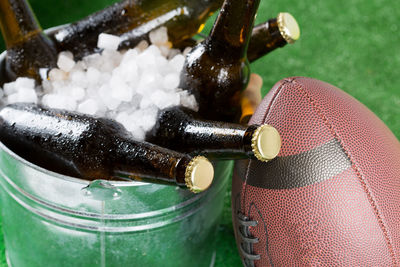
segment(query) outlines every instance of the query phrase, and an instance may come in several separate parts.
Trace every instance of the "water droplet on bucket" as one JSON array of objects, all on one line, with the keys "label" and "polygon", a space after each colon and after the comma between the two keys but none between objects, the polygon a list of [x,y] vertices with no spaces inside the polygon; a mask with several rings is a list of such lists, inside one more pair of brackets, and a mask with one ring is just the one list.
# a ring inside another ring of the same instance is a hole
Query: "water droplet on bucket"
[{"label": "water droplet on bucket", "polygon": [[122,193],[122,191],[118,188],[113,185],[109,182],[104,180],[96,180],[92,182],[86,187],[82,188],[82,194],[87,197],[89,197],[93,199],[101,201],[108,200],[112,200],[119,199]]}]

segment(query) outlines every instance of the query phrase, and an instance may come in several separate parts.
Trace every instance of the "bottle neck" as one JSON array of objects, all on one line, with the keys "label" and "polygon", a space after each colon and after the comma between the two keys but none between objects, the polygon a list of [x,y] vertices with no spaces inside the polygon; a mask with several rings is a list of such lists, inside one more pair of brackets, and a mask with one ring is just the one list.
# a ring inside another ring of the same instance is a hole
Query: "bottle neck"
[{"label": "bottle neck", "polygon": [[251,39],[249,43],[249,47],[247,55],[250,62],[252,62],[263,56],[280,47],[286,46],[287,42],[282,36],[276,18],[273,18],[264,23],[258,25],[253,28],[252,35]]},{"label": "bottle neck", "polygon": [[164,111],[160,114],[157,125],[147,137],[150,142],[156,143],[162,146],[172,148],[181,152],[197,154],[204,154],[212,158],[244,158],[252,155],[251,139],[254,132],[258,126],[245,126],[238,124],[215,121],[209,121],[198,119],[195,114],[188,110],[177,108],[173,108]]},{"label": "bottle neck", "polygon": [[203,154],[210,158],[227,159],[234,159],[247,158],[253,156],[252,141],[253,134],[257,129],[259,125],[252,125],[247,127],[239,124],[213,121],[194,120],[194,119],[186,123],[185,127],[182,130],[182,149],[191,150],[187,152],[199,154]]},{"label": "bottle neck", "polygon": [[149,181],[161,183],[175,183],[181,186],[185,186],[185,172],[187,166],[191,160],[190,156],[173,151],[145,142],[138,142],[129,137],[118,137],[115,153],[113,167],[115,175],[122,176],[135,180]]},{"label": "bottle neck", "polygon": [[241,59],[245,59],[255,17],[260,1],[261,0],[225,0],[218,17],[210,34],[207,40],[207,44],[212,54],[215,52],[215,56],[221,57],[221,55],[228,57],[226,58]]},{"label": "bottle neck", "polygon": [[0,27],[6,43],[7,48],[14,46],[14,45],[27,40],[31,37],[41,32],[41,28],[35,17],[35,16],[29,4],[24,0],[0,0]]}]

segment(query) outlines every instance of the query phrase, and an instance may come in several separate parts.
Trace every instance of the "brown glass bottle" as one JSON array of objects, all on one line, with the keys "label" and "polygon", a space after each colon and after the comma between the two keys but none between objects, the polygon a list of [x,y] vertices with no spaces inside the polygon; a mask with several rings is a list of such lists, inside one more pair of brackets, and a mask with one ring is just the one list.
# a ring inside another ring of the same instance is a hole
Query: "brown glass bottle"
[{"label": "brown glass bottle", "polygon": [[[300,37],[300,28],[295,18],[290,13],[280,12],[276,18],[272,18],[265,22],[253,27],[252,33],[247,52],[247,56],[250,63],[251,63],[276,49],[284,46],[288,44],[294,44]],[[192,47],[197,45],[199,42],[191,38],[183,41],[179,48]]]},{"label": "brown glass bottle", "polygon": [[8,81],[14,80],[18,77],[30,77],[40,81],[40,68],[52,68],[56,66],[57,58],[56,50],[53,43],[45,36],[28,3],[24,0],[0,0],[0,27],[6,44],[7,50],[5,70]]},{"label": "brown glass bottle", "polygon": [[283,12],[284,13],[279,13],[277,17],[271,19],[264,23],[257,25],[253,28],[252,35],[249,45],[248,52],[247,51],[248,60],[252,62],[274,50],[287,44],[292,44],[299,39],[300,35],[300,30],[297,22],[291,14]]},{"label": "brown glass bottle", "polygon": [[123,0],[66,27],[55,32],[52,37],[58,47],[59,51],[67,50],[72,52],[77,59],[96,51],[98,35],[103,32],[120,36],[123,40],[119,48],[133,47],[142,40],[147,40],[149,32],[164,25],[168,29],[169,41],[175,44],[193,36],[201,30],[207,18],[216,10],[220,8],[223,0],[143,0],[139,1],[127,0]]},{"label": "brown glass bottle", "polygon": [[156,183],[172,183],[189,188],[193,191],[202,191],[209,186],[213,178],[213,167],[207,159],[201,156],[193,158],[185,154],[180,153],[148,143],[135,141],[127,131],[117,122],[104,118],[97,119],[92,117],[55,109],[48,109],[32,104],[14,104],[5,107],[0,112],[0,139],[6,146],[25,159],[44,168],[63,174],[90,180],[99,179],[109,179],[114,177],[148,181]]},{"label": "brown glass bottle", "polygon": [[210,121],[199,119],[196,113],[185,108],[173,107],[160,111],[156,126],[146,134],[146,140],[152,143],[186,153],[206,155],[208,158],[227,159],[235,159],[255,157],[261,161],[267,161],[276,157],[279,152],[281,144],[281,140],[278,132],[272,126],[266,125],[257,125],[243,126],[238,124],[214,121]]},{"label": "brown glass bottle", "polygon": [[251,34],[255,15],[259,5],[260,0],[226,0],[223,5],[217,19],[209,36],[202,42],[192,49],[188,55],[181,76],[181,82],[180,87],[193,93],[199,104],[199,114],[206,119],[210,119],[230,121],[237,121],[240,116],[240,96],[241,92],[246,86],[248,82],[250,73],[249,64],[246,56],[248,44]]}]

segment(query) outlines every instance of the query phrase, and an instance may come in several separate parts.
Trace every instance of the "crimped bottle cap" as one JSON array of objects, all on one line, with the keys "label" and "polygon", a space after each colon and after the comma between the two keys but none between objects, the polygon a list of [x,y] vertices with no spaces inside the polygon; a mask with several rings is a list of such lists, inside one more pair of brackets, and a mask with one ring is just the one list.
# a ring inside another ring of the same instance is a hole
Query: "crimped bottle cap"
[{"label": "crimped bottle cap", "polygon": [[277,18],[277,22],[279,30],[282,36],[286,41],[288,43],[292,44],[297,40],[300,38],[300,29],[298,24],[295,18],[289,13],[285,12],[282,12],[278,14]]},{"label": "crimped bottle cap", "polygon": [[273,127],[269,125],[261,125],[254,133],[252,139],[252,148],[254,154],[258,160],[266,162],[275,158],[279,154],[281,147],[281,138],[279,132]]},{"label": "crimped bottle cap", "polygon": [[195,156],[188,165],[186,169],[185,175],[185,179],[186,185],[192,192],[197,193],[201,192],[207,189],[211,184],[213,180],[214,176],[214,170],[213,166],[208,159],[202,156]]}]

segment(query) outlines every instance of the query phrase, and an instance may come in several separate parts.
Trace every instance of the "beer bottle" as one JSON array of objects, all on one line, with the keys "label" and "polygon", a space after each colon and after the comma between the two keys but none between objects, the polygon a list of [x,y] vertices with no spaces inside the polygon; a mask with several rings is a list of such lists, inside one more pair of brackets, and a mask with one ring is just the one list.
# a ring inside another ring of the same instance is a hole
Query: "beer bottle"
[{"label": "beer bottle", "polygon": [[193,158],[185,154],[180,153],[148,143],[134,140],[122,125],[112,120],[101,118],[97,119],[92,117],[55,109],[47,109],[36,105],[19,103],[6,106],[0,112],[0,141],[20,156],[31,162],[40,166],[59,173],[89,180],[99,179],[122,178],[159,183],[174,183],[180,186],[186,187],[195,192],[203,191],[211,184],[213,177],[213,166],[206,158],[199,156]]},{"label": "beer bottle", "polygon": [[145,0],[139,1],[127,0],[123,0],[112,5],[77,22],[71,24],[59,30],[51,35],[57,46],[59,51],[67,50],[72,52],[77,59],[94,52],[97,46],[98,35],[103,32],[120,36],[122,40],[119,48],[124,48],[133,47],[142,40],[148,40],[148,34],[153,30],[163,26],[167,27],[170,42],[174,43],[179,43],[201,31],[207,18],[216,10],[221,7],[222,0]]},{"label": "beer bottle", "polygon": [[0,0],[0,26],[7,48],[7,53],[5,61],[5,72],[8,81],[12,81],[19,77],[28,77],[33,78],[40,82],[40,68],[52,68],[56,66],[57,58],[57,53],[53,43],[45,36],[28,3],[24,0]]},{"label": "beer bottle", "polygon": [[[287,44],[294,44],[300,37],[300,28],[295,18],[290,13],[282,12],[275,18],[269,19],[268,21],[260,24],[253,27],[252,33],[247,52],[247,55],[249,62],[253,62],[272,51]],[[198,42],[191,38],[185,40],[181,43],[174,45],[180,48],[192,47],[196,46]]]},{"label": "beer bottle", "polygon": [[249,45],[247,56],[249,61],[252,62],[274,50],[287,44],[292,44],[299,39],[300,35],[300,30],[298,24],[295,19],[291,14],[283,12],[285,13],[279,13],[277,17],[269,20],[266,22],[258,25],[253,28],[252,36]]},{"label": "beer bottle", "polygon": [[276,129],[268,125],[257,125],[243,126],[239,124],[203,120],[198,118],[196,113],[185,108],[179,107],[173,107],[160,111],[157,122],[155,127],[147,133],[146,140],[155,144],[182,152],[186,153],[207,155],[208,158],[229,159],[236,159],[254,157],[261,161],[267,161],[276,157],[280,150],[281,144],[281,140],[279,134]]},{"label": "beer bottle", "polygon": [[192,50],[187,56],[186,61],[181,74],[181,80],[180,87],[194,94],[199,104],[199,114],[203,117],[207,119],[230,121],[237,121],[240,116],[240,96],[241,92],[246,86],[249,80],[250,70],[247,58],[247,49],[253,25],[255,15],[259,5],[260,0],[225,0],[218,17],[209,36],[202,42],[192,49]]}]

